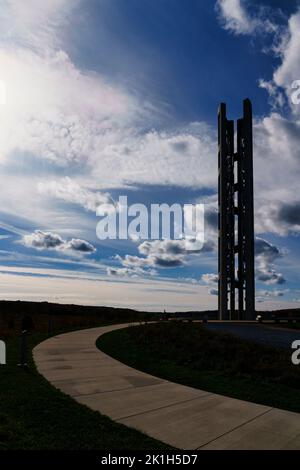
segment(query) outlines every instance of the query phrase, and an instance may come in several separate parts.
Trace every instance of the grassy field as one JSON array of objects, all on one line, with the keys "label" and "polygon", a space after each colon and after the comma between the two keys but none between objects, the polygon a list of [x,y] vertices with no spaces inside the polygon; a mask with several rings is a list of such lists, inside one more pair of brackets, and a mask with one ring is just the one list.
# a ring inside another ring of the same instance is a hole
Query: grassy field
[{"label": "grassy field", "polygon": [[208,331],[200,324],[193,324],[174,322],[164,322],[155,324],[127,328],[108,333],[100,337],[97,342],[97,346],[103,351],[115,358],[131,366],[157,376],[179,383],[221,394],[270,406],[277,407],[293,411],[300,412],[300,367],[292,364],[289,352],[259,345],[245,341],[227,334]]},{"label": "grassy field", "polygon": [[271,325],[276,328],[294,329],[299,330],[300,328],[300,321],[298,322],[293,323],[289,322],[283,323],[283,322],[276,324]]},{"label": "grassy field", "polygon": [[[0,450],[9,449],[77,449],[120,450],[124,449],[139,450],[165,450],[171,448],[166,445],[122,425],[115,423],[108,418],[79,404],[53,387],[36,371],[30,354],[29,369],[25,370],[17,366],[19,359],[19,338],[8,340],[7,349],[8,364],[0,367]],[[30,340],[29,350],[46,337],[41,335],[31,335]]]}]

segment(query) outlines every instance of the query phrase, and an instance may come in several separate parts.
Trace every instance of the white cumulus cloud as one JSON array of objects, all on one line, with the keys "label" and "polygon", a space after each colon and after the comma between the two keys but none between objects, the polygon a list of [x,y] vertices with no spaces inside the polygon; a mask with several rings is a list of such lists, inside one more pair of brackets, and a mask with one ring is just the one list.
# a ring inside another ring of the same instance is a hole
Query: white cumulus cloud
[{"label": "white cumulus cloud", "polygon": [[96,250],[94,246],[86,240],[78,239],[73,238],[69,240],[65,240],[58,234],[51,232],[47,232],[40,230],[35,230],[33,233],[27,234],[23,236],[21,241],[26,247],[30,248],[34,248],[38,250],[56,250],[66,252],[74,253],[89,254],[95,252]]}]

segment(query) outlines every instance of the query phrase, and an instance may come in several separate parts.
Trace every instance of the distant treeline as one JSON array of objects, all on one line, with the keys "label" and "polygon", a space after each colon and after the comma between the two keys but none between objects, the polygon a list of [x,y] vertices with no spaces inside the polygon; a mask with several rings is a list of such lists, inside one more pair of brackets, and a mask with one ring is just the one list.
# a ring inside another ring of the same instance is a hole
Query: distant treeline
[{"label": "distant treeline", "polygon": [[[137,311],[132,309],[98,306],[84,306],[69,304],[61,304],[45,302],[9,301],[3,301],[0,301],[0,339],[19,334],[24,329],[38,332],[51,334],[63,330],[74,328],[80,328],[97,326],[106,323],[131,322],[149,320],[182,318],[196,320],[214,320],[218,319],[218,310],[200,311],[174,312],[173,313]],[[286,310],[266,311],[257,311],[256,314],[260,314],[265,320],[278,318],[300,318],[300,309],[284,309]]]}]

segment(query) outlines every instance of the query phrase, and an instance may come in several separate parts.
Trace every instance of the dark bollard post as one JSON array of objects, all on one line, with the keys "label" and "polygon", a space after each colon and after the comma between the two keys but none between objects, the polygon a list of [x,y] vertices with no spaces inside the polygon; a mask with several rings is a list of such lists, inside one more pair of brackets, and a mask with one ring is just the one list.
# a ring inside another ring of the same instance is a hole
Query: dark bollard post
[{"label": "dark bollard post", "polygon": [[23,330],[20,336],[21,337],[20,354],[20,362],[18,365],[21,367],[27,367],[26,357],[27,355],[27,338],[28,330]]}]

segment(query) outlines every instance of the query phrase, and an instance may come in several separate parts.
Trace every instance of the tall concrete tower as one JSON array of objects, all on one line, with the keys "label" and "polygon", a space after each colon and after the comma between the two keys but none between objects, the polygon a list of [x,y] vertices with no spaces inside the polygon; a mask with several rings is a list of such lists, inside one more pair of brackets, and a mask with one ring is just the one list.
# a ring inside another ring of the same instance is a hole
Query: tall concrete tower
[{"label": "tall concrete tower", "polygon": [[254,265],[254,215],[253,192],[253,153],[252,130],[252,108],[250,100],[246,99],[243,103],[243,117],[237,120],[236,137],[237,135],[236,151],[234,144],[234,121],[226,118],[226,104],[220,103],[218,115],[218,184],[219,188],[218,197],[219,227],[218,250],[219,272],[219,292],[218,297],[219,319],[224,320],[236,319],[245,320],[255,319],[255,288]]}]

